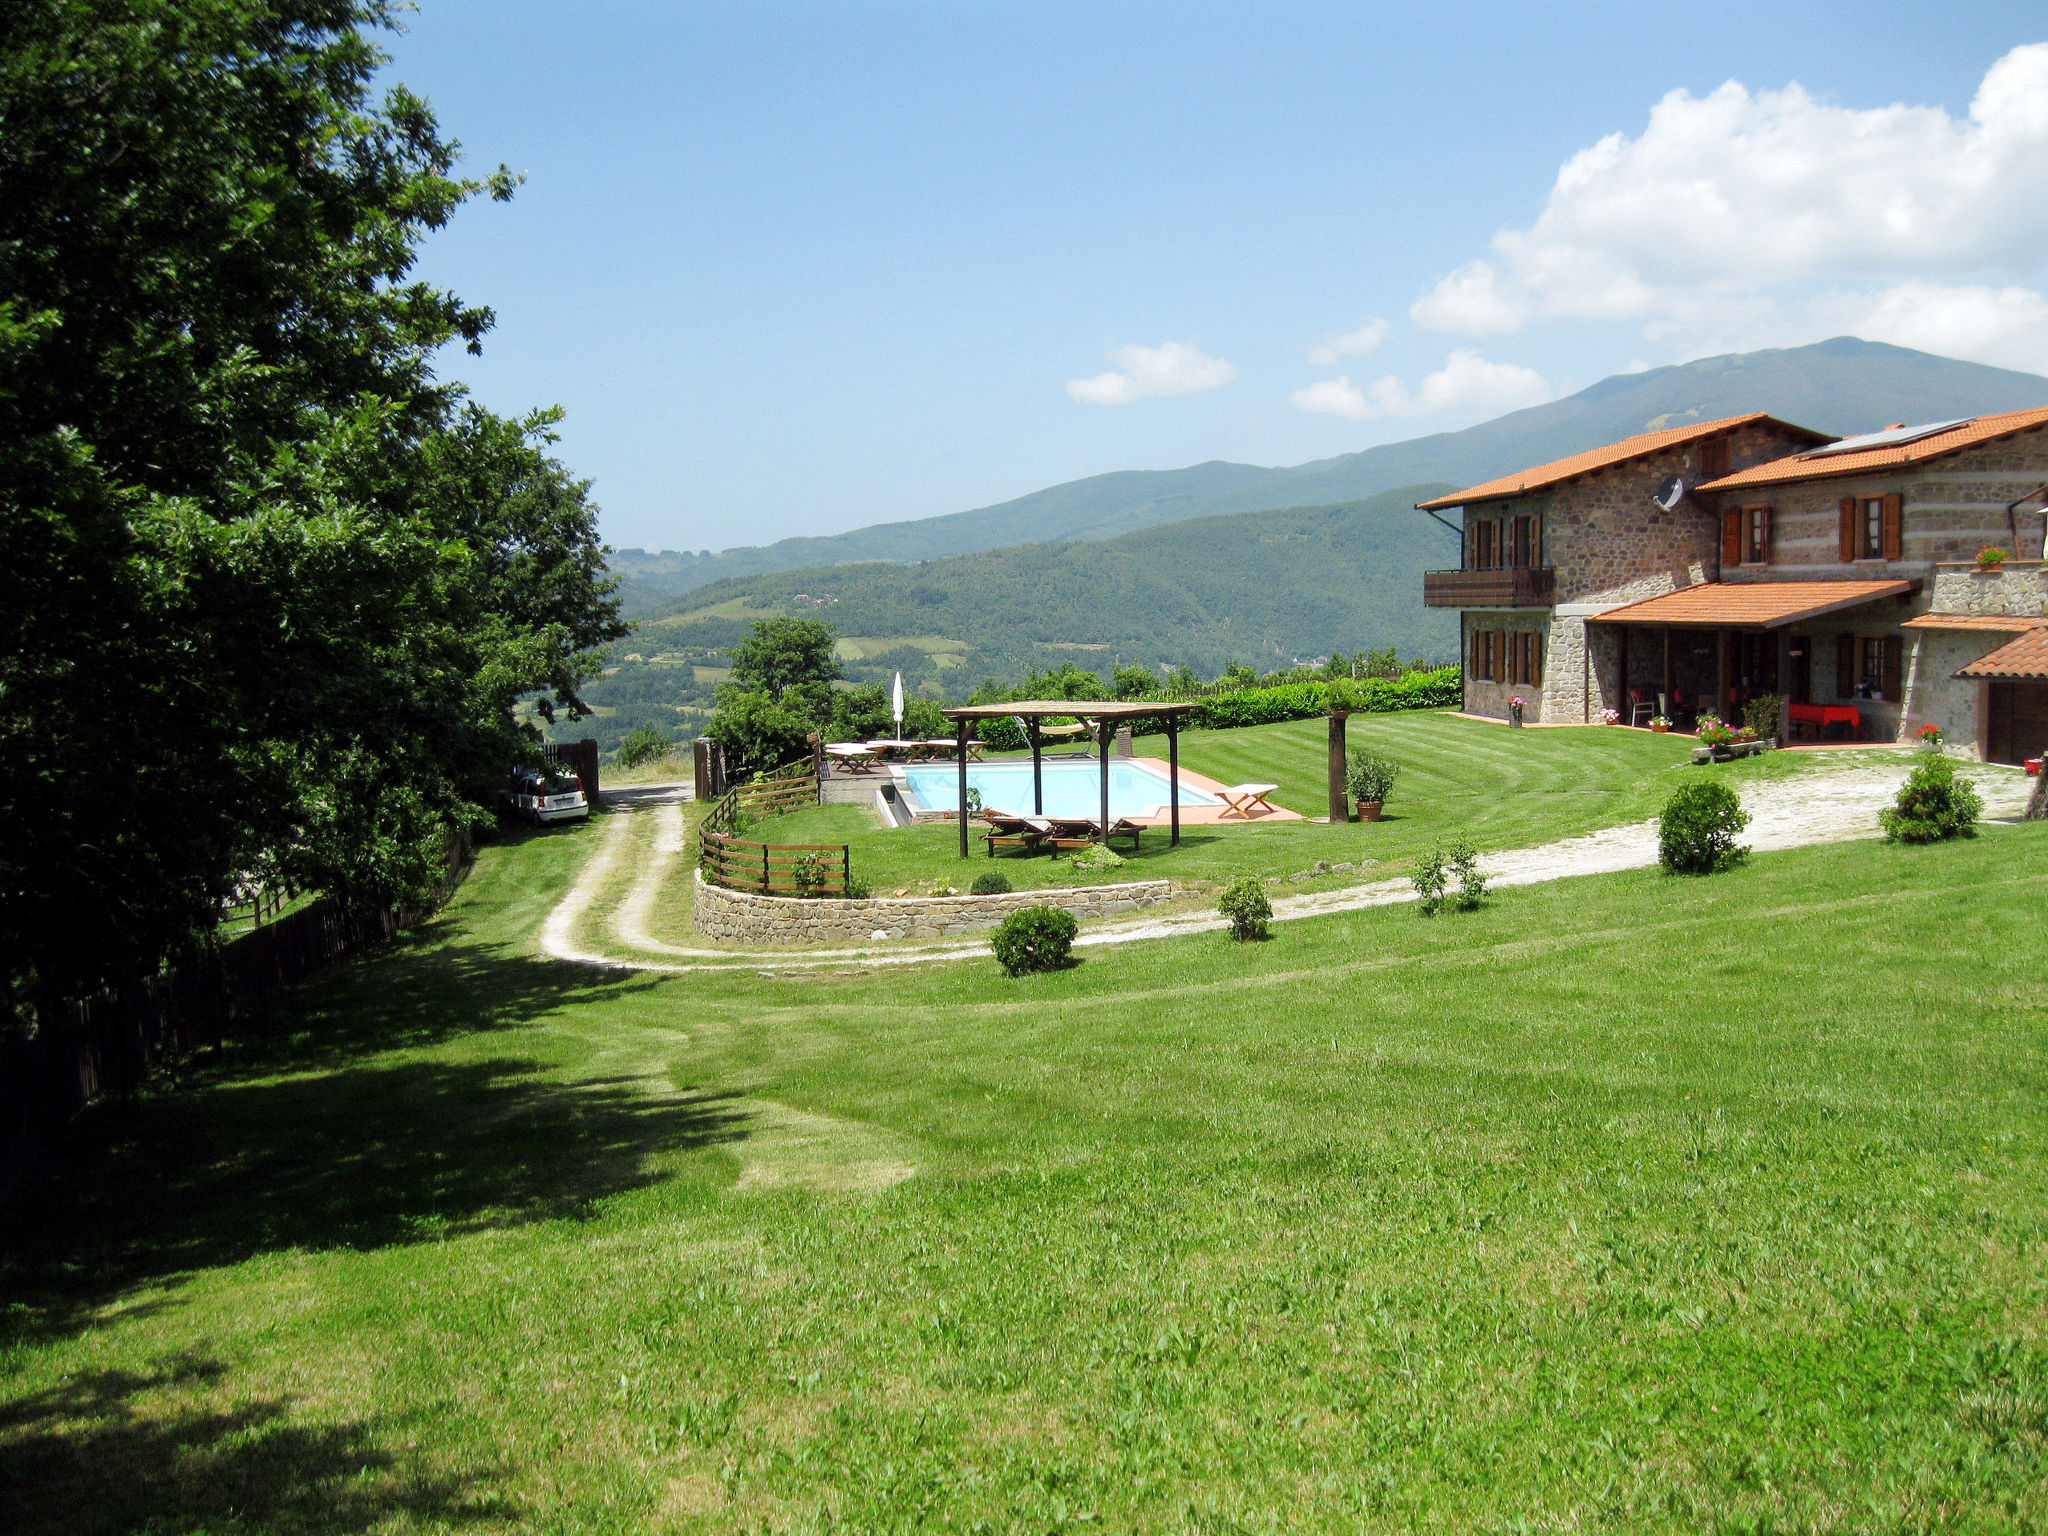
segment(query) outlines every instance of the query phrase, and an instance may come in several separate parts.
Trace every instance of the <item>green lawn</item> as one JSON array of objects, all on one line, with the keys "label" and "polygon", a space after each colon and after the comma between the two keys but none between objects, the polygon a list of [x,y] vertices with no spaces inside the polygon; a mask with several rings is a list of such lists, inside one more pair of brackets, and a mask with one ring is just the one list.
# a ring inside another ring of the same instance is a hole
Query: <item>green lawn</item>
[{"label": "green lawn", "polygon": [[430,933],[302,987],[264,1031],[190,1070],[182,1087],[87,1119],[71,1173],[6,1262],[0,1373],[0,1526],[10,1532],[821,1531],[2029,1531],[2048,1523],[2048,995],[2039,964],[2048,828],[2024,826],[1925,851],[1856,843],[1768,857],[1705,883],[1637,873],[1500,892],[1482,912],[1430,921],[1396,908],[1288,924],[1252,948],[1211,935],[1095,952],[1070,972],[1007,982],[986,961],[868,975],[634,977],[539,961],[529,936],[595,839],[537,836],[494,848]]},{"label": "green lawn", "polygon": [[[1815,760],[1811,754],[1775,754],[1707,770],[1690,767],[1691,738],[1602,727],[1514,731],[1436,711],[1352,717],[1347,739],[1398,761],[1402,775],[1379,824],[1293,822],[1184,828],[1182,846],[1173,851],[1164,831],[1146,833],[1129,869],[1115,877],[1221,881],[1241,872],[1284,877],[1318,863],[1400,863],[1444,840],[1469,835],[1483,850],[1521,847],[1651,817],[1685,776],[1709,771],[1735,781],[1792,771]],[[783,843],[849,843],[855,871],[879,894],[943,879],[964,886],[991,863],[977,837],[969,865],[959,859],[957,828],[946,826],[884,830],[866,807],[834,806],[769,819],[750,827],[747,836]],[[1319,719],[1238,730],[1190,733],[1183,739],[1182,764],[1223,783],[1279,782],[1273,802],[1306,815],[1326,815],[1327,725]],[[1017,888],[1101,881],[1068,873],[1068,861],[1005,855],[996,861]],[[1140,754],[1164,756],[1164,738],[1139,738]]]}]

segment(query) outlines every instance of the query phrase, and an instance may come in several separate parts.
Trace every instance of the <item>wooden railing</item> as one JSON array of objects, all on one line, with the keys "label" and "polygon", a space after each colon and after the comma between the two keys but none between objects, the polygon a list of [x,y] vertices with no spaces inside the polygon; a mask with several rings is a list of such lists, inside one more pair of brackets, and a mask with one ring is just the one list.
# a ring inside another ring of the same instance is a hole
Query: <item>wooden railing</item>
[{"label": "wooden railing", "polygon": [[777,769],[758,781],[736,785],[712,805],[700,823],[700,833],[727,836],[735,834],[744,819],[774,814],[820,803],[816,772],[809,759]]},{"label": "wooden railing", "polygon": [[1554,606],[1555,574],[1552,568],[1520,567],[1483,570],[1455,570],[1431,571],[1424,574],[1424,604],[1429,607],[1482,608],[1530,608]]},{"label": "wooden railing", "polygon": [[712,834],[701,837],[701,866],[707,879],[724,886],[786,896],[820,897],[848,895],[851,884],[850,851],[848,845],[788,845],[760,843]]},{"label": "wooden railing", "polygon": [[751,821],[821,803],[818,782],[812,761],[806,760],[777,769],[757,781],[733,787],[712,806],[699,824],[700,866],[706,878],[720,885],[776,895],[813,897],[846,896],[851,888],[850,848],[840,844],[790,845],[743,840],[738,834]]}]

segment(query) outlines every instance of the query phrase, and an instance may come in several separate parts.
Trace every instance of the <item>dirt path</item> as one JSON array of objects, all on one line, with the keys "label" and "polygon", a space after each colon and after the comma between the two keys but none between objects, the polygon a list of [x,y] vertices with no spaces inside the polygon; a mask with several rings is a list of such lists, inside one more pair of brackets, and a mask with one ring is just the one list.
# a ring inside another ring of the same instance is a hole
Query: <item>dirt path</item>
[{"label": "dirt path", "polygon": [[[914,947],[849,947],[794,953],[679,947],[657,941],[646,929],[654,904],[684,844],[680,789],[640,791],[611,818],[602,842],[540,931],[542,951],[564,960],[661,973],[748,967],[768,970],[908,965],[987,955],[985,938]],[[1746,784],[1741,799],[1753,818],[1744,840],[1761,851],[1879,836],[1878,811],[1892,800],[1911,763],[1810,769],[1785,779]],[[1512,886],[1654,866],[1657,858],[1657,825],[1647,821],[1485,857],[1482,864],[1495,886]],[[577,934],[599,890],[612,878],[640,815],[650,811],[656,818],[653,848],[611,925],[616,937],[634,951],[674,957],[661,961],[599,953],[579,947]],[[1415,900],[1414,887],[1404,878],[1278,898],[1273,902],[1275,920],[1286,921]],[[1095,947],[1221,930],[1226,921],[1210,911],[1099,923],[1080,934],[1076,947]],[[1994,770],[1973,775],[1985,799],[1986,819],[2016,819],[2026,803],[2030,783],[2020,774]]]}]

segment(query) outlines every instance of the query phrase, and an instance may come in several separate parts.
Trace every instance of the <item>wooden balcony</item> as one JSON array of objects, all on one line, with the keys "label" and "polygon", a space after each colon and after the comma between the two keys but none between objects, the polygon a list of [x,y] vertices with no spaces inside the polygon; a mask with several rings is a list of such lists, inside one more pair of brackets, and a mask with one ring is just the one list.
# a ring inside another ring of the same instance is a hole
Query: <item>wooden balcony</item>
[{"label": "wooden balcony", "polygon": [[1537,608],[1554,606],[1555,575],[1553,568],[1522,567],[1487,570],[1445,570],[1424,573],[1424,605],[1451,608]]}]

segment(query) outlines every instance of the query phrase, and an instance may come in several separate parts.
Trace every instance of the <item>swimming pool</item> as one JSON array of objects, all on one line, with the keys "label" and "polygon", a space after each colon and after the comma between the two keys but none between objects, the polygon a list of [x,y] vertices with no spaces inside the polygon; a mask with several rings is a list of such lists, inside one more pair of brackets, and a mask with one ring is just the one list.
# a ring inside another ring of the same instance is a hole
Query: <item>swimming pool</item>
[{"label": "swimming pool", "polygon": [[[1043,813],[1049,816],[1095,818],[1100,813],[1100,771],[1098,763],[1065,761],[1043,764]],[[1167,775],[1149,766],[1114,758],[1110,764],[1110,818],[1148,816],[1168,803],[1170,788]],[[983,807],[1027,815],[1033,812],[1032,770],[1029,762],[971,764],[968,769],[968,786],[979,791]],[[944,810],[957,806],[959,794],[957,765],[909,767],[903,771],[907,787],[925,809]],[[1213,796],[1190,786],[1183,776],[1179,789],[1182,806],[1212,806],[1222,803]]]}]

